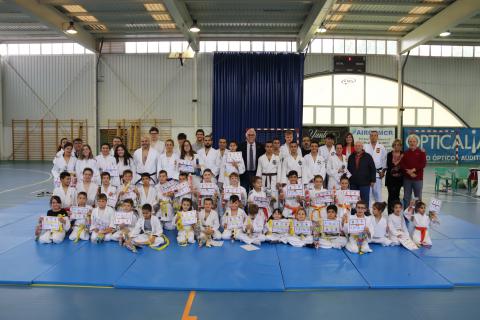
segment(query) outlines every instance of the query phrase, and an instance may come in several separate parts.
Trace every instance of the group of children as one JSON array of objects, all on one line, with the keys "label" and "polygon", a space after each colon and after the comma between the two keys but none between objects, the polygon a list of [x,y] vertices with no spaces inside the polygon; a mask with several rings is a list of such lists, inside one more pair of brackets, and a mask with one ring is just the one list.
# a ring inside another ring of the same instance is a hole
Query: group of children
[{"label": "group of children", "polygon": [[[66,236],[73,241],[117,241],[134,252],[139,246],[147,246],[160,250],[168,243],[168,238],[163,235],[163,228],[177,231],[177,241],[181,246],[197,242],[201,246],[217,245],[220,240],[237,240],[248,244],[261,245],[263,241],[283,243],[298,247],[308,246],[327,249],[331,248],[340,249],[344,247],[350,252],[361,253],[372,252],[368,243],[377,243],[387,246],[400,244],[410,249],[432,244],[429,232],[430,224],[439,220],[434,212],[426,212],[426,205],[421,202],[412,203],[404,210],[400,202],[395,203],[393,215],[383,216],[386,204],[377,202],[373,204],[370,216],[368,204],[361,200],[345,196],[349,190],[349,179],[345,176],[340,179],[340,190],[325,190],[322,175],[314,176],[313,183],[302,184],[296,171],[289,171],[286,185],[273,192],[262,187],[262,177],[255,177],[252,182],[253,189],[248,193],[239,183],[238,172],[231,172],[221,192],[210,169],[204,169],[200,183],[194,184],[188,174],[180,172],[178,180],[169,179],[167,171],[161,170],[158,174],[158,184],[152,186],[150,174],[142,174],[140,184],[133,183],[133,173],[128,169],[123,172],[120,187],[114,187],[110,181],[110,172],[102,171],[100,187],[91,181],[92,170],[88,167],[83,170],[82,184],[74,189],[71,185],[71,176],[67,171],[60,174],[60,186],[55,189],[50,201],[51,209],[41,217],[34,233],[40,243],[61,243]],[[413,233],[408,232],[406,219],[413,225]]]}]

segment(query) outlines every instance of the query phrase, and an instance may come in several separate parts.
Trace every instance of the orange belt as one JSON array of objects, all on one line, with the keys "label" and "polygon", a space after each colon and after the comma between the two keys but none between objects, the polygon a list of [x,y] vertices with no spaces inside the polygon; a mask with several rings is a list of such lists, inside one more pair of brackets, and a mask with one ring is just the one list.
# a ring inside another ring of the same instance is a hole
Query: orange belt
[{"label": "orange belt", "polygon": [[415,229],[421,232],[421,243],[423,243],[426,236],[427,228],[425,227],[415,227]]},{"label": "orange belt", "polygon": [[296,215],[298,211],[301,207],[302,206],[294,207],[293,207],[289,205],[285,204],[284,207],[288,209],[292,210],[293,215],[296,216]]},{"label": "orange belt", "polygon": [[317,206],[311,205],[311,209],[312,207],[313,209],[310,214],[310,220],[313,221],[313,218],[314,212],[318,212],[319,216],[320,219],[321,217],[321,210],[327,207],[328,206],[322,205],[324,206]]}]

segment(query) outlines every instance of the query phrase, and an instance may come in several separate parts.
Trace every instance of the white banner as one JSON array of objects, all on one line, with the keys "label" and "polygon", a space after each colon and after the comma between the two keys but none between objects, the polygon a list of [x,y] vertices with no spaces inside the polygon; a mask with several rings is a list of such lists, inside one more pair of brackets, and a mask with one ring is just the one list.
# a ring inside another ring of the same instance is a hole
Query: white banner
[{"label": "white banner", "polygon": [[360,141],[364,143],[370,143],[370,132],[373,130],[378,131],[378,135],[379,137],[378,142],[382,144],[388,152],[392,149],[392,144],[395,139],[395,127],[350,127],[350,131],[353,136],[355,141]]}]

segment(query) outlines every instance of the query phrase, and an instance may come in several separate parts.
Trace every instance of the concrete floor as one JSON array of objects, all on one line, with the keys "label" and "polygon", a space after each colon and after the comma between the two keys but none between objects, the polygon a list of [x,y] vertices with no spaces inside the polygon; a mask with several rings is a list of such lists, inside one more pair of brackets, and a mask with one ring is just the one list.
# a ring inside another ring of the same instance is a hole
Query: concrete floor
[{"label": "concrete floor", "polygon": [[[448,290],[359,290],[265,293],[197,292],[190,313],[199,319],[282,319],[303,318],[386,319],[480,319],[480,306],[477,301],[480,296],[480,288],[457,288]],[[0,290],[0,319],[112,319],[181,319],[189,294],[188,292],[175,292],[109,289],[2,286]],[[51,190],[52,182],[49,178],[51,163],[17,162],[0,162],[0,207],[10,207],[22,202],[35,199],[34,193],[43,190]],[[444,202],[442,211],[480,225],[480,200],[460,189],[457,193],[442,193],[435,195]],[[427,169],[424,191],[424,199],[428,200],[433,194],[433,174],[432,167]]]}]

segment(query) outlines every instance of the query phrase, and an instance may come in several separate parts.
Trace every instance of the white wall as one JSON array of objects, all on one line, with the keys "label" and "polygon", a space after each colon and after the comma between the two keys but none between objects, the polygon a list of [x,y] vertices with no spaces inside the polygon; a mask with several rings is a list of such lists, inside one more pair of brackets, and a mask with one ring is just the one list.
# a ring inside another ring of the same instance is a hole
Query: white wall
[{"label": "white wall", "polygon": [[[182,68],[179,61],[168,59],[166,54],[137,55],[121,54],[107,54],[102,56],[99,67],[98,83],[99,117],[101,127],[106,127],[109,119],[161,118],[173,119],[173,136],[180,132],[185,132],[192,140],[196,128],[204,128],[208,133],[211,129],[212,108],[213,53],[198,54],[197,67],[198,101],[197,105],[198,113],[197,124],[194,120],[195,104],[191,101],[194,97],[194,61],[187,60]],[[11,153],[11,119],[55,119],[68,119],[73,118],[88,119],[89,127],[89,143],[95,144],[95,73],[96,57],[92,55],[65,56],[17,56],[3,57],[0,70],[2,78],[1,84],[3,91],[3,137],[4,151],[0,150],[2,159],[8,158]],[[405,77],[406,82],[427,92],[452,109],[472,127],[480,127],[480,117],[477,112],[480,99],[480,59],[416,57],[410,57],[406,68]],[[367,56],[367,72],[395,79],[397,67],[396,58],[392,56]],[[309,54],[305,61],[305,74],[333,71],[333,55]]]}]

